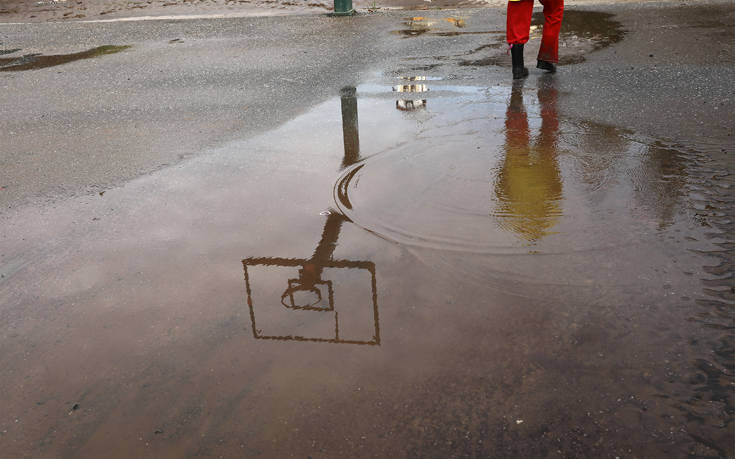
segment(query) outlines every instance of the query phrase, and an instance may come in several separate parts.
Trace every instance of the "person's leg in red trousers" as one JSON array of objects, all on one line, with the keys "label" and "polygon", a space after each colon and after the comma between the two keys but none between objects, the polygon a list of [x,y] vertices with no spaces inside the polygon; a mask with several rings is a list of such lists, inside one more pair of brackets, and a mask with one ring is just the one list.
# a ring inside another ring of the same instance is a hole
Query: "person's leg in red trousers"
[{"label": "person's leg in red trousers", "polygon": [[524,44],[528,42],[533,8],[533,0],[521,0],[519,1],[509,1],[507,9],[507,43],[510,45]]},{"label": "person's leg in red trousers", "polygon": [[523,57],[524,44],[528,43],[533,5],[533,0],[521,0],[519,1],[509,1],[507,9],[507,41],[511,48],[513,78],[518,79],[525,78],[528,74],[528,69],[524,66]]},{"label": "person's leg in red trousers", "polygon": [[559,58],[558,53],[558,48],[559,38],[563,15],[564,4],[563,0],[540,0],[544,7],[543,11],[544,17],[544,22],[542,40],[538,56],[538,60],[554,64],[558,63]]}]

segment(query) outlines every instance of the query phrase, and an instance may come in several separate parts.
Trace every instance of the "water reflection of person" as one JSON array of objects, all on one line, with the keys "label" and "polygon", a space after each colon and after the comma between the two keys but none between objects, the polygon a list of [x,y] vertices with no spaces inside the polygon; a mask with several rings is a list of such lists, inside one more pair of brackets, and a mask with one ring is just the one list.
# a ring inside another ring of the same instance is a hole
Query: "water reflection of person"
[{"label": "water reflection of person", "polygon": [[527,114],[523,102],[523,81],[515,81],[506,114],[505,131],[505,156],[495,184],[495,192],[499,203],[498,215],[501,220],[501,225],[509,229],[525,240],[534,242],[549,234],[549,229],[556,225],[561,214],[562,180],[557,160],[559,123],[556,108],[557,91],[552,80],[542,77],[539,81],[538,98],[541,110],[541,126],[536,140],[532,144]]}]

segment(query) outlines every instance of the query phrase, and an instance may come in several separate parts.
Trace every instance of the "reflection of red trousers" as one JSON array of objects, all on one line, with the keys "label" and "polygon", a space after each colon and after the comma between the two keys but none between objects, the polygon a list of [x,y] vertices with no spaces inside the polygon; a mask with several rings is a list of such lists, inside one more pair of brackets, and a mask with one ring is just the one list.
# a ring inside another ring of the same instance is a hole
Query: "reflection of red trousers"
[{"label": "reflection of red trousers", "polygon": [[[556,107],[557,103],[557,88],[546,85],[541,85],[537,93],[540,106],[541,124],[536,142],[537,149],[543,153],[555,158],[559,134],[559,121]],[[528,116],[523,104],[523,97],[521,87],[514,87],[512,91],[509,105],[506,114],[505,132],[507,145],[514,148],[529,151],[531,142]]]},{"label": "reflection of red trousers", "polygon": [[[563,0],[540,0],[543,6],[544,22],[542,39],[538,59],[554,63],[558,63],[558,46],[559,36],[563,15],[564,4]],[[524,44],[528,42],[533,8],[533,0],[521,0],[519,1],[509,1],[507,11],[507,43],[512,44]]]}]

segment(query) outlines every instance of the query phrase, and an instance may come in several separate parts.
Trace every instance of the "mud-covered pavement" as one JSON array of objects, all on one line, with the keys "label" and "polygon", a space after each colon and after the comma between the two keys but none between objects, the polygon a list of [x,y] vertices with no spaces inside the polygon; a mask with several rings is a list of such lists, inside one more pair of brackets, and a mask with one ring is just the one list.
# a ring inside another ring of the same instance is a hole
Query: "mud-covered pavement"
[{"label": "mud-covered pavement", "polygon": [[574,7],[567,11],[560,72],[512,84],[503,49],[503,11],[490,9],[376,14],[351,18],[291,17],[104,24],[0,25],[2,107],[0,141],[0,384],[4,388],[0,446],[7,457],[388,457],[728,457],[735,454],[735,342],[733,338],[735,194],[732,171],[735,44],[729,5],[715,3],[685,7],[667,5]]}]

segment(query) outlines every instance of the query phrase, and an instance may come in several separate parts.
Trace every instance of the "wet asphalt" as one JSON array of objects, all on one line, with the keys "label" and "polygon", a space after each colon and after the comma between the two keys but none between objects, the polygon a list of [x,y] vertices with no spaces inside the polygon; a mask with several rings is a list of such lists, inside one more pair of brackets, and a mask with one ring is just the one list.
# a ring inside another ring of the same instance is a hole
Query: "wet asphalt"
[{"label": "wet asphalt", "polygon": [[[0,381],[7,390],[0,428],[4,451],[14,457],[350,456],[471,457],[729,457],[735,443],[733,301],[735,213],[732,173],[735,49],[728,1],[683,6],[663,3],[568,7],[559,72],[512,84],[503,42],[504,13],[495,9],[381,12],[348,18],[310,16],[129,22],[1,25],[0,60],[0,275]],[[533,63],[535,38],[527,48],[526,61]]]}]

